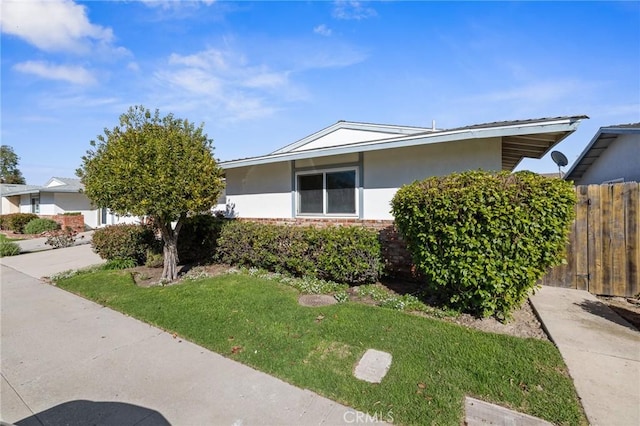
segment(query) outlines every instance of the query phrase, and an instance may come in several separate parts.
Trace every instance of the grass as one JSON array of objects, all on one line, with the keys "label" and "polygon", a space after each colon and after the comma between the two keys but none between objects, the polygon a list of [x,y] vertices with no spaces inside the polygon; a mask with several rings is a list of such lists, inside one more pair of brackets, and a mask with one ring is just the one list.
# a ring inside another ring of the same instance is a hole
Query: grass
[{"label": "grass", "polygon": [[15,241],[19,241],[22,239],[18,238],[10,238],[5,235],[1,233],[0,234],[0,242],[4,242],[8,241],[10,242]]},{"label": "grass", "polygon": [[[58,286],[177,334],[206,348],[344,404],[398,424],[460,425],[463,417],[463,397],[469,395],[515,409],[557,424],[587,424],[565,366],[557,349],[549,342],[480,332],[434,319],[420,317],[397,311],[347,302],[325,307],[311,308],[298,306],[296,289],[245,274],[232,274],[203,279],[176,286],[143,288],[135,286],[129,273],[120,271],[96,271],[58,280]],[[393,354],[393,364],[381,384],[371,384],[355,379],[352,374],[355,363],[369,347]]]}]

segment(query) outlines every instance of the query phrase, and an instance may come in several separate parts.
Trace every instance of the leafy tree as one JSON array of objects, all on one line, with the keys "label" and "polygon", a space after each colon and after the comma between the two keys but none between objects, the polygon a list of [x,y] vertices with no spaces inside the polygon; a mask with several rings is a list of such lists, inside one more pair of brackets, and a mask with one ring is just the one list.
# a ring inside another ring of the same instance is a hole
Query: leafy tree
[{"label": "leafy tree", "polygon": [[21,172],[18,168],[19,157],[14,151],[12,147],[7,145],[0,145],[0,183],[15,184],[26,184],[25,180]]},{"label": "leafy tree", "polygon": [[157,109],[154,114],[142,106],[134,106],[120,117],[120,124],[111,130],[107,129],[91,143],[92,147],[83,158],[82,166],[76,172],[85,186],[85,192],[97,207],[106,208],[121,215],[148,216],[159,229],[164,243],[164,267],[162,278],[171,281],[176,280],[178,263],[177,242],[180,230],[188,215],[210,210],[216,203],[223,185],[222,172],[213,156],[212,142],[203,131],[203,126],[196,127],[187,120],[175,118],[172,113],[162,118]]}]

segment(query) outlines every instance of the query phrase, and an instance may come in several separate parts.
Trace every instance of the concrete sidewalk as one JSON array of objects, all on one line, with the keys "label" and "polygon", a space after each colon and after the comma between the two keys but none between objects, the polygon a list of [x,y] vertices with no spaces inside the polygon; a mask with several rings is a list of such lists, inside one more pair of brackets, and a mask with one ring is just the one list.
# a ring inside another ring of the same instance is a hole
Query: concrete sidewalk
[{"label": "concrete sidewalk", "polygon": [[594,296],[586,291],[545,286],[534,295],[530,299],[548,334],[559,349],[571,375],[589,421],[591,425],[632,426],[640,425],[640,332],[634,328]]},{"label": "concrete sidewalk", "polygon": [[77,269],[106,262],[93,252],[90,245],[85,244],[71,247],[27,253],[16,256],[6,257],[0,258],[0,264],[21,272],[33,278],[39,279],[43,277],[47,277],[66,270]]},{"label": "concrete sidewalk", "polygon": [[[35,238],[16,241],[14,242],[19,245],[22,253],[26,253],[37,252],[47,250],[52,250],[52,247],[46,244],[47,237],[41,238]],[[75,245],[89,244],[93,235],[93,231],[88,231],[80,233],[76,236],[76,241]]]},{"label": "concrete sidewalk", "polygon": [[0,406],[0,416],[3,421],[24,424],[190,425],[219,424],[238,425],[261,424],[295,425],[306,424],[346,424],[356,416],[356,411],[306,390],[300,389],[183,340],[174,338],[166,332],[61,290],[8,267],[2,265],[2,325],[2,382]]}]

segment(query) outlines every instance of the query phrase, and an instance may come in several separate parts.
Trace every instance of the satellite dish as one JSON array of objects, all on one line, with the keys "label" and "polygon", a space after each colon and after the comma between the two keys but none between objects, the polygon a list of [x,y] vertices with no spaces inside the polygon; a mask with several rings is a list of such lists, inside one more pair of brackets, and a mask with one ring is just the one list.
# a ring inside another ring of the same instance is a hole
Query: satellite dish
[{"label": "satellite dish", "polygon": [[568,164],[568,160],[567,158],[562,152],[558,151],[552,151],[551,154],[552,159],[558,166],[559,174],[559,178],[563,178],[563,174],[561,168],[567,165]]},{"label": "satellite dish", "polygon": [[568,164],[568,160],[567,158],[562,152],[558,151],[552,151],[551,154],[552,159],[558,166],[559,167],[563,167],[567,165]]}]

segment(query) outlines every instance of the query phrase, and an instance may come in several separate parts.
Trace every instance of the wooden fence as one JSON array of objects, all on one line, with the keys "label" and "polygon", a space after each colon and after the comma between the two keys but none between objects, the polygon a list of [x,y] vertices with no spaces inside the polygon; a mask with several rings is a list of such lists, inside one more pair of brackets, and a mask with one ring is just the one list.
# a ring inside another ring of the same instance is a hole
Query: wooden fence
[{"label": "wooden fence", "polygon": [[576,207],[576,219],[573,224],[569,243],[567,247],[567,264],[552,269],[540,282],[545,285],[586,290],[594,294],[616,296],[634,296],[640,293],[640,183],[628,182],[611,184],[576,186],[576,192],[578,200]]}]

